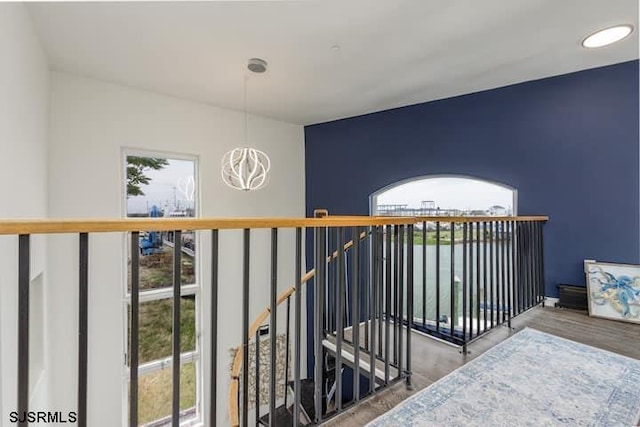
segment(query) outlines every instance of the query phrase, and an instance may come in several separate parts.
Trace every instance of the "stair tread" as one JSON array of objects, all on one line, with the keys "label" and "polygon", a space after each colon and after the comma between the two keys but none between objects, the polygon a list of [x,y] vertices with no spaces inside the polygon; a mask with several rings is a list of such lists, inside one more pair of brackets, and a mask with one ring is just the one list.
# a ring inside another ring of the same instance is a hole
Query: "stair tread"
[{"label": "stair tread", "polygon": [[[343,341],[342,344],[342,362],[353,368],[355,360],[355,349],[353,345]],[[370,365],[370,353],[361,348],[359,352],[359,361],[360,371],[364,373],[369,373]],[[323,344],[328,351],[335,353],[336,351],[336,337],[329,335],[323,340]],[[384,363],[376,358],[375,375],[378,381],[384,380]],[[390,378],[393,378],[397,376],[397,369],[390,365]]]},{"label": "stair tread", "polygon": [[[275,413],[276,411],[276,426],[291,426],[293,423],[293,415],[291,411],[283,405],[276,408]],[[260,419],[260,423],[265,426],[269,426],[269,414],[264,414]],[[304,424],[298,422],[298,426],[304,426]]]}]

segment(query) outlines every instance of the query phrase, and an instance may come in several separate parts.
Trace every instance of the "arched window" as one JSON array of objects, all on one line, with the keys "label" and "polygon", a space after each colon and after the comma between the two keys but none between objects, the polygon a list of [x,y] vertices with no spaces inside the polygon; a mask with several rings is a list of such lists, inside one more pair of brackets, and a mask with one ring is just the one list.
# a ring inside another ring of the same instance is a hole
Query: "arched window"
[{"label": "arched window", "polygon": [[371,211],[372,215],[437,216],[504,216],[517,215],[517,190],[507,185],[488,181],[468,176],[446,175],[432,175],[412,178],[391,184],[377,191],[371,195]]}]

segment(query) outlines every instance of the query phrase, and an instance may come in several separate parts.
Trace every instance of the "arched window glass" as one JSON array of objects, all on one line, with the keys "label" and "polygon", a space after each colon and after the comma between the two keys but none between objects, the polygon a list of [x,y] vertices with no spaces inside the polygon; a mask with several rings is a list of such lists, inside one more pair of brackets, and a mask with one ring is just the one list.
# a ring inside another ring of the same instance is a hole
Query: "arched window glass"
[{"label": "arched window glass", "polygon": [[501,184],[465,176],[423,176],[395,183],[383,188],[371,196],[371,209],[373,215],[433,216],[508,216],[516,214],[517,202],[517,193],[514,188]]}]

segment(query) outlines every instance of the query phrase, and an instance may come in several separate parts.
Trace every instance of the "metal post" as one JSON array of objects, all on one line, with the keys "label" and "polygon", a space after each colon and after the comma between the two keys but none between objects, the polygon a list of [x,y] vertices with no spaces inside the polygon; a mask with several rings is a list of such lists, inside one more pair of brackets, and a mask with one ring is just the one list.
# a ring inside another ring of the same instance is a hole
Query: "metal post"
[{"label": "metal post", "polygon": [[487,284],[488,278],[487,253],[488,255],[487,244],[487,222],[483,222],[483,295],[484,311],[483,309],[484,323],[483,332],[487,330],[488,316],[487,314],[488,300]]},{"label": "metal post", "polygon": [[440,221],[436,221],[436,261],[435,265],[436,281],[435,285],[436,313],[436,320],[435,318],[436,326],[436,332],[439,333],[440,329]]},{"label": "metal post", "polygon": [[464,352],[466,355],[467,331],[467,261],[467,222],[464,222],[462,232],[462,251],[463,255],[462,266],[463,267],[462,278],[462,324],[463,354]]},{"label": "metal post", "polygon": [[182,246],[181,231],[174,231],[174,244],[173,289],[173,356],[172,360],[173,364],[172,369],[172,422],[174,426],[179,426],[180,406],[180,352],[181,354],[180,343],[181,297],[181,260]]},{"label": "metal post", "polygon": [[[382,273],[382,249],[380,244],[381,238],[380,229],[378,226],[374,226],[370,235],[372,260],[371,263],[372,272],[371,277],[371,297],[369,314],[372,318],[374,323],[371,326],[370,356],[369,361],[370,365],[369,380],[369,392],[372,393],[375,391],[376,378],[375,374],[376,332],[376,326],[375,322],[379,296],[381,292],[380,288],[381,282],[380,278]],[[378,319],[378,332],[381,325],[380,319]],[[381,333],[379,333],[379,342],[382,343]]]},{"label": "metal post", "polygon": [[343,319],[344,313],[345,277],[345,260],[343,251],[344,243],[344,227],[336,228],[337,235],[338,257],[338,277],[336,292],[336,347],[335,370],[336,389],[335,394],[335,401],[336,409],[339,413],[342,408],[342,349],[344,329]]},{"label": "metal post", "polygon": [[243,303],[242,312],[242,400],[242,427],[248,427],[248,375],[249,353],[249,312],[250,290],[250,229],[243,229],[243,284],[242,299]]},{"label": "metal post", "polygon": [[217,422],[217,354],[218,350],[217,345],[218,317],[218,287],[219,265],[219,234],[218,230],[212,230],[212,234],[211,283],[211,373],[211,378],[210,411],[210,425],[215,426]]},{"label": "metal post", "polygon": [[271,293],[270,304],[270,325],[269,329],[270,335],[270,378],[269,391],[269,426],[276,426],[276,374],[277,360],[276,356],[277,326],[277,262],[278,240],[278,232],[277,228],[271,228],[271,274],[270,289]]},{"label": "metal post", "polygon": [[315,228],[315,265],[316,273],[314,281],[315,289],[314,331],[315,332],[314,343],[314,394],[315,416],[315,422],[319,424],[322,420],[322,403],[323,395],[322,391],[323,381],[323,348],[324,330],[323,326],[324,322],[323,312],[324,302],[324,288],[326,285],[326,269],[327,265],[326,256],[326,228]]},{"label": "metal post", "polygon": [[539,239],[540,244],[539,249],[540,276],[541,286],[541,297],[543,301],[543,307],[544,305],[544,300],[546,292],[545,270],[544,265],[545,267],[544,256],[544,233],[543,224],[539,223]]},{"label": "metal post", "polygon": [[398,307],[396,317],[397,332],[398,342],[397,341],[398,349],[398,357],[397,361],[398,365],[398,375],[400,378],[403,374],[403,336],[404,302],[404,254],[405,250],[404,246],[405,230],[405,225],[399,225],[398,242],[398,262],[396,267],[397,269],[398,284],[397,307]]},{"label": "metal post", "polygon": [[295,264],[295,298],[294,302],[295,308],[294,328],[295,334],[295,340],[294,357],[295,361],[294,370],[294,411],[293,409],[294,419],[293,423],[296,427],[300,424],[301,389],[301,383],[300,381],[301,371],[301,309],[302,305],[301,300],[302,285],[301,278],[302,247],[302,229],[298,227],[296,231]]},{"label": "metal post", "polygon": [[131,232],[131,300],[130,337],[129,360],[130,386],[129,397],[129,423],[130,427],[138,427],[138,376],[139,354],[139,256],[140,252],[139,239],[139,232]]},{"label": "metal post", "polygon": [[413,245],[414,241],[414,226],[411,224],[407,226],[407,233],[408,237],[407,244],[407,321],[406,358],[406,385],[409,390],[413,389],[412,382],[412,333],[414,312],[414,249]]},{"label": "metal post", "polygon": [[455,335],[456,311],[456,294],[457,294],[455,286],[455,240],[454,236],[455,232],[455,223],[451,221],[450,226],[450,335],[452,339]]},{"label": "metal post", "polygon": [[427,232],[426,230],[427,226],[427,222],[423,220],[422,225],[422,285],[422,309],[423,317],[422,326],[426,329],[427,303],[427,266],[426,268],[427,260]]},{"label": "metal post", "polygon": [[494,242],[495,222],[491,221],[489,223],[490,230],[489,231],[489,274],[490,280],[489,299],[491,329],[495,326],[495,294],[496,280],[494,264],[495,258]]},{"label": "metal post", "polygon": [[390,370],[390,345],[391,341],[390,336],[390,324],[392,295],[392,257],[391,248],[392,250],[391,232],[394,226],[388,225],[384,227],[386,234],[386,260],[385,283],[385,295],[384,299],[385,303],[385,347],[384,351],[385,369],[385,385],[389,384]]},{"label": "metal post", "polygon": [[353,391],[353,399],[356,403],[360,398],[360,312],[359,308],[360,304],[359,284],[360,282],[359,271],[360,256],[359,258],[360,244],[360,233],[358,227],[353,227],[352,232],[353,241],[352,254],[352,325],[354,356]]},{"label": "metal post", "polygon": [[78,376],[77,415],[77,422],[79,427],[86,427],[87,419],[87,376],[88,354],[88,233],[79,233],[79,328],[78,361]]},{"label": "metal post", "polygon": [[[30,286],[30,235],[19,235],[18,252],[18,358],[18,373],[17,396],[18,412],[22,416],[28,412],[29,402],[29,312]],[[18,423],[19,426],[28,426],[28,421],[26,420]]]},{"label": "metal post", "polygon": [[[260,338],[261,326],[256,329],[255,338],[255,423],[256,427],[260,425],[260,416],[261,414],[260,409],[261,403],[260,394],[261,390],[260,383]],[[270,424],[271,426],[271,420],[269,420]]]},{"label": "metal post", "polygon": [[[393,317],[394,321],[393,330],[393,359],[395,364],[398,364],[399,319],[399,310],[400,300],[399,291],[400,281],[399,275],[400,237],[400,225],[394,225],[394,241],[393,276],[394,280],[393,295]],[[399,371],[397,375],[401,375]]]}]

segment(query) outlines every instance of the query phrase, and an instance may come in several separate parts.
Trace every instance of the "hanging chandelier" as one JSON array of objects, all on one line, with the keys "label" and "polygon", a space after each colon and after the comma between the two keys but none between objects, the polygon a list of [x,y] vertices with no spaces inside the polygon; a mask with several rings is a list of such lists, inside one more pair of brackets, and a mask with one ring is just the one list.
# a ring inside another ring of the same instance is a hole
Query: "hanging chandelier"
[{"label": "hanging chandelier", "polygon": [[[262,151],[248,146],[248,124],[247,101],[247,83],[248,77],[245,75],[244,84],[244,103],[245,125],[245,142],[246,146],[234,148],[226,153],[222,159],[222,167],[221,171],[223,182],[230,187],[239,190],[249,191],[263,188],[268,183],[268,175],[271,163],[269,157]],[[253,58],[248,61],[247,67],[250,72],[257,73],[264,73],[267,68],[267,62],[258,58]]]}]

